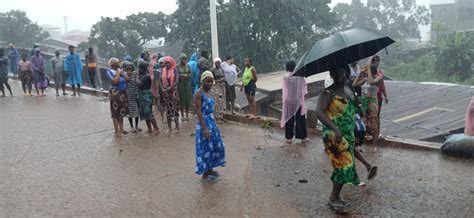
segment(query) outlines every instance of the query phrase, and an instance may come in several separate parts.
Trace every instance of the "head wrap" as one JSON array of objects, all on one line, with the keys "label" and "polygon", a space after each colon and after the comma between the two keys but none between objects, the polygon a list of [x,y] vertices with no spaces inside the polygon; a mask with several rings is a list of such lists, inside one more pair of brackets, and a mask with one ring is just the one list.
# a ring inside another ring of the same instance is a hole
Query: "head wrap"
[{"label": "head wrap", "polygon": [[222,62],[223,61],[219,58],[215,58],[214,61],[214,63],[218,62]]},{"label": "head wrap", "polygon": [[111,67],[115,64],[120,62],[121,61],[117,58],[113,57],[114,58],[110,58],[108,62],[108,65]]},{"label": "head wrap", "polygon": [[[211,71],[206,71],[202,73],[201,78],[201,83],[203,83],[206,78],[210,77],[210,78],[214,79],[214,77]],[[215,85],[215,80],[214,83]]]},{"label": "head wrap", "polygon": [[183,52],[180,56],[180,60],[187,59],[187,55],[184,53]]},{"label": "head wrap", "polygon": [[166,58],[162,57],[158,60],[158,63],[165,63],[165,59]]},{"label": "head wrap", "polygon": [[165,58],[164,56],[164,62],[167,63],[167,62],[170,63],[170,67],[169,69],[165,67],[164,69],[163,67],[161,79],[162,79],[162,84],[166,87],[170,86],[170,85],[174,84],[175,79],[176,75],[174,74],[176,74],[175,69],[176,71],[176,64],[175,60],[171,57],[170,56],[166,56]]}]

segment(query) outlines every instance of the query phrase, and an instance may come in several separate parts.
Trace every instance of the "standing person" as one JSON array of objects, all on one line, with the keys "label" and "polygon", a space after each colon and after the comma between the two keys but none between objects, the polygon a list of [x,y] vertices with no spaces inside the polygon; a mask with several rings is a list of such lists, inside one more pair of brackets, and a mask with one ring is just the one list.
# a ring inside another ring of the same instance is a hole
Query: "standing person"
[{"label": "standing person", "polygon": [[188,121],[189,119],[189,109],[192,103],[192,98],[191,79],[192,75],[190,67],[187,63],[187,58],[186,54],[182,53],[180,58],[180,62],[177,67],[178,72],[179,76],[178,90],[179,96],[179,102],[182,120],[184,121]]},{"label": "standing person", "polygon": [[471,100],[467,108],[465,118],[465,123],[464,134],[467,136],[474,136],[474,95],[473,97],[472,95]]},{"label": "standing person", "polygon": [[[21,57],[22,59],[18,64],[19,77],[21,81],[23,91],[25,96],[32,96],[31,92],[32,90],[32,74],[33,70],[31,62],[27,60],[27,54],[22,54]],[[28,89],[28,94],[27,91],[27,87]]]},{"label": "standing person", "polygon": [[[152,134],[153,130],[155,133],[159,133],[159,129],[157,123],[153,114],[152,105],[153,107],[153,96],[150,90],[152,82],[151,78],[148,74],[147,70],[148,65],[145,63],[141,63],[138,67],[138,74],[135,79],[139,90],[139,99],[138,97],[139,108],[140,120],[145,120],[148,128],[148,132]],[[153,125],[154,130],[152,128]]]},{"label": "standing person", "polygon": [[369,58],[368,64],[365,68],[363,72],[354,80],[353,85],[355,87],[361,87],[362,91],[362,96],[364,111],[366,115],[365,118],[366,130],[369,135],[369,140],[372,140],[373,152],[377,152],[377,141],[379,134],[379,126],[377,94],[380,85],[380,81],[383,79],[381,74],[377,71],[378,64],[378,60],[376,55],[374,58]]},{"label": "standing person", "polygon": [[[350,69],[350,81],[352,82],[358,77],[361,72],[360,67],[358,63],[359,62],[354,62],[349,65]],[[360,87],[353,87],[355,92],[356,92],[357,96],[361,97],[362,94],[361,89]]]},{"label": "standing person", "polygon": [[144,52],[143,52],[139,55],[141,56],[137,59],[136,63],[137,67],[140,63],[144,62],[147,63],[146,58],[147,54]]},{"label": "standing person", "polygon": [[211,89],[211,94],[215,100],[216,105],[215,103],[216,108],[214,113],[216,119],[223,119],[223,112],[224,114],[226,108],[225,107],[225,76],[223,71],[221,67],[222,62],[220,58],[216,58],[214,59],[214,63],[215,67],[212,70],[213,75],[215,84],[214,85],[212,91]]},{"label": "standing person", "polygon": [[213,115],[214,113],[214,104],[215,102],[210,92],[214,82],[213,76],[210,71],[204,71],[201,77],[201,88],[194,94],[195,108],[198,119],[196,126],[196,167],[195,171],[197,175],[202,175],[202,179],[213,183],[218,181],[219,175],[214,169],[215,168],[225,166],[225,145],[221,136],[219,128]]},{"label": "standing person", "polygon": [[89,77],[92,87],[92,88],[96,89],[96,85],[95,81],[97,69],[97,63],[98,59],[96,54],[94,52],[93,48],[89,46],[88,53],[86,53],[85,59]]},{"label": "standing person", "polygon": [[123,73],[120,67],[120,60],[116,58],[112,58],[107,62],[110,67],[107,72],[107,75],[111,81],[111,87],[109,92],[111,115],[115,131],[115,136],[120,137],[124,134],[128,134],[128,132],[124,130],[123,122],[123,118],[128,115],[128,101],[126,91],[128,78],[127,74]]},{"label": "standing person", "polygon": [[[70,53],[66,56],[64,63],[64,69],[67,73],[69,82],[72,88],[73,92],[72,96],[76,96],[76,93],[79,97],[81,95],[80,90],[81,86],[83,82],[82,77],[82,72],[83,68],[81,60],[79,54],[75,53],[75,47],[71,45],[68,48]],[[77,86],[77,91],[76,89]]]},{"label": "standing person", "polygon": [[250,110],[250,114],[246,116],[251,120],[259,118],[256,116],[257,110],[256,106],[255,97],[257,86],[256,87],[257,77],[257,73],[255,68],[253,65],[252,60],[251,58],[247,58],[244,60],[245,68],[243,75],[243,87],[242,85],[241,90],[242,92],[245,88],[245,93],[247,98]]},{"label": "standing person", "polygon": [[234,64],[234,60],[231,56],[227,56],[226,61],[221,64],[222,69],[224,73],[225,79],[225,97],[226,109],[231,111],[232,114],[234,114],[235,103],[236,95],[235,88],[235,84],[237,80],[238,74],[240,74],[240,69]]},{"label": "standing person", "polygon": [[188,63],[188,64],[190,67],[192,74],[191,86],[192,88],[192,94],[194,95],[196,91],[200,88],[199,85],[199,80],[200,80],[199,76],[200,72],[197,60],[197,54],[195,51],[191,56],[190,60]]},{"label": "standing person", "polygon": [[[31,59],[33,71],[33,76],[34,84],[37,94],[37,96],[45,96],[44,94],[44,90],[47,86],[47,82],[44,70],[45,70],[44,59],[39,48],[36,48],[35,53],[35,54]],[[39,89],[41,90],[41,94],[39,93]]]},{"label": "standing person", "polygon": [[3,49],[0,49],[0,89],[2,93],[2,97],[5,97],[4,85],[6,86],[9,91],[11,96],[13,96],[10,85],[8,83],[8,59],[9,58],[5,57],[5,53]]},{"label": "standing person", "polygon": [[10,63],[10,70],[13,74],[14,77],[17,77],[17,65],[19,60],[19,56],[20,56],[18,51],[13,43],[10,43],[9,45],[9,49],[8,56]]},{"label": "standing person", "polygon": [[283,109],[282,114],[281,122],[280,124],[281,128],[285,127],[285,137],[287,140],[287,144],[292,144],[293,138],[295,135],[297,139],[301,139],[303,144],[309,142],[307,131],[306,119],[305,96],[308,92],[307,89],[307,85],[304,77],[290,76],[296,66],[295,61],[291,60],[286,63],[286,68],[287,74],[283,77],[282,96]]},{"label": "standing person", "polygon": [[198,63],[199,71],[199,79],[203,72],[211,69],[213,65],[214,64],[209,61],[209,52],[205,50],[201,51],[201,58],[200,56]]},{"label": "standing person", "polygon": [[38,43],[34,43],[33,46],[33,47],[30,51],[30,55],[29,56],[30,58],[34,56],[35,54],[36,47],[37,48],[39,48],[39,44]]},{"label": "standing person", "polygon": [[[153,54],[149,65],[148,64],[148,69],[149,75],[152,81],[154,81],[154,72],[155,66],[157,63],[159,58],[162,58],[160,57],[161,55],[159,54]],[[155,98],[157,97],[157,88],[155,83],[152,83],[151,89],[152,93]]]},{"label": "standing person", "polygon": [[66,96],[67,94],[65,90],[66,83],[67,77],[66,73],[64,70],[64,59],[60,56],[60,52],[61,51],[57,50],[55,52],[55,56],[51,61],[53,69],[54,77],[55,84],[56,96],[59,96],[59,86],[62,86],[63,96]]},{"label": "standing person", "polygon": [[161,80],[160,76],[162,72],[165,67],[164,57],[162,57],[158,59],[158,63],[155,66],[154,78],[153,83],[156,85],[157,89],[157,98],[156,98],[158,110],[160,113],[161,118],[161,122],[164,123],[164,119],[165,119],[164,113],[166,106],[165,102],[164,102],[162,93],[161,88]]},{"label": "standing person", "polygon": [[[128,102],[128,118],[131,128],[131,130],[134,134],[142,130],[138,127],[139,119],[138,96],[139,92],[136,81],[137,74],[134,70],[134,66],[131,62],[125,61],[127,62],[123,62],[122,67],[127,75],[128,78],[130,78],[127,82],[127,88],[126,90]],[[133,119],[135,119],[135,126],[133,123]]]},{"label": "standing person", "polygon": [[379,56],[375,56],[374,58],[374,62],[377,66],[378,75],[379,74],[380,74],[382,79],[381,79],[379,87],[377,92],[378,112],[378,123],[377,128],[378,126],[378,132],[380,134],[376,137],[382,137],[382,135],[380,132],[380,125],[381,111],[384,100],[387,105],[389,102],[388,96],[384,81],[384,72],[380,69],[378,68],[380,64],[380,58]]},{"label": "standing person", "polygon": [[340,198],[340,192],[345,184],[360,185],[360,180],[356,171],[354,156],[363,162],[368,171],[368,179],[374,178],[377,173],[377,166],[373,166],[366,161],[364,156],[358,151],[354,149],[354,144],[355,114],[357,110],[361,105],[357,102],[353,91],[345,85],[347,78],[347,69],[343,68],[329,70],[334,83],[328,88],[326,88],[320,96],[316,112],[318,118],[323,124],[323,141],[326,153],[334,169],[331,178],[333,185],[332,192],[329,199],[328,206],[334,211],[339,214],[348,214],[347,203]]},{"label": "standing person", "polygon": [[161,95],[165,104],[166,108],[166,112],[167,122],[169,130],[169,133],[173,133],[172,129],[172,125],[171,123],[173,119],[175,123],[176,132],[179,132],[179,109],[178,105],[179,97],[177,89],[177,85],[179,81],[179,77],[176,68],[176,63],[174,59],[167,55],[164,59],[165,66],[162,70],[160,77],[160,81]]}]

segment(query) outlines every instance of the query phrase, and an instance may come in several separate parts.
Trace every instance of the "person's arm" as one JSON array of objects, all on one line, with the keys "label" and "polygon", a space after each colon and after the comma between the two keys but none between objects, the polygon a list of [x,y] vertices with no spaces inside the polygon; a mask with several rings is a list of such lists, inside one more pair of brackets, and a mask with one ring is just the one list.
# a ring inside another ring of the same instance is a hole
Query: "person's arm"
[{"label": "person's arm", "polygon": [[204,133],[204,136],[206,139],[210,139],[210,133],[207,127],[205,122],[201,111],[202,103],[202,95],[200,91],[197,91],[195,95],[195,109],[198,117],[199,123],[200,123]]},{"label": "person's arm", "polygon": [[389,101],[385,85],[383,85],[382,91],[383,97],[384,95],[385,103],[388,104],[389,102]]},{"label": "person's arm", "polygon": [[365,83],[366,79],[362,77],[364,73],[364,71],[360,73],[354,80],[352,86],[355,87],[359,87],[363,85]]},{"label": "person's arm", "polygon": [[[319,96],[319,100],[316,111],[316,115],[319,120],[326,126],[331,129],[335,132],[336,142],[337,143],[339,143],[342,139],[342,134],[338,127],[335,125],[325,113],[325,111],[329,106],[331,98],[331,94],[329,92],[325,91]],[[329,149],[335,154],[339,153],[338,149],[334,146],[332,146],[327,149]]]},{"label": "person's arm", "polygon": [[85,65],[88,66],[89,62],[89,55],[88,53],[85,57]]},{"label": "person's arm", "polygon": [[252,75],[254,82],[257,82],[257,73],[255,67],[252,67],[251,71],[252,73]]},{"label": "person's arm", "polygon": [[175,80],[174,83],[166,90],[171,90],[169,89],[174,88],[176,87],[178,83],[180,78],[179,77],[177,71],[177,69],[175,69],[174,76],[175,76]]}]

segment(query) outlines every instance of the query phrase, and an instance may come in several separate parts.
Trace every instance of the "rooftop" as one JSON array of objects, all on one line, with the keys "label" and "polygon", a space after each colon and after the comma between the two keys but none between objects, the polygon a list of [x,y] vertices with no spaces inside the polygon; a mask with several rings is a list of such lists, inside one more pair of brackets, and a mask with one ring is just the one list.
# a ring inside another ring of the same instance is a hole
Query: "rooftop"
[{"label": "rooftop", "polygon": [[431,0],[430,6],[431,5],[438,5],[451,4],[455,4],[455,0]]}]

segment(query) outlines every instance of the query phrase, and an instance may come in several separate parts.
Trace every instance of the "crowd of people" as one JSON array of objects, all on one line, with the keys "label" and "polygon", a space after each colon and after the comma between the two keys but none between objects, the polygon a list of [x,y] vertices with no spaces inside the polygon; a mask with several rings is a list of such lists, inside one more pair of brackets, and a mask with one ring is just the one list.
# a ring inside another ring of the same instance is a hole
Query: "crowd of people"
[{"label": "crowd of people", "polygon": [[[219,175],[214,169],[225,164],[225,147],[217,122],[226,110],[234,114],[237,78],[242,72],[242,84],[241,91],[245,92],[250,112],[247,116],[249,120],[258,119],[255,101],[257,74],[251,58],[246,58],[244,62],[245,68],[243,72],[234,64],[234,59],[228,55],[224,61],[216,57],[211,63],[208,51],[201,51],[200,58],[195,51],[188,60],[187,54],[181,54],[177,63],[173,57],[144,52],[134,62],[128,54],[123,59],[111,58],[107,61],[109,68],[106,74],[111,82],[109,93],[111,116],[116,136],[143,131],[139,126],[140,121],[145,121],[149,134],[161,132],[152,110],[155,104],[163,122],[167,121],[168,133],[180,132],[180,121],[188,121],[191,107],[197,116],[196,128],[196,173],[212,183],[218,181]],[[327,155],[334,168],[331,178],[333,187],[328,206],[339,214],[347,212],[347,203],[339,197],[344,184],[357,185],[362,184],[356,171],[355,159],[361,160],[368,172],[368,179],[374,178],[377,173],[377,166],[370,164],[364,156],[360,147],[365,140],[371,141],[373,151],[377,152],[377,140],[380,135],[380,111],[384,100],[388,104],[387,92],[383,80],[384,74],[378,67],[381,60],[378,56],[370,57],[367,65],[361,67],[356,63],[330,70],[330,78],[325,83],[325,89],[320,96],[316,112],[318,118],[323,124],[323,141]],[[305,96],[308,92],[305,78],[292,76],[296,63],[289,60],[286,64],[287,74],[283,77],[281,127],[285,129],[286,143],[293,144],[293,138],[300,139],[303,144],[309,142],[306,120]],[[9,62],[11,71],[17,74],[21,81],[24,94],[31,97],[32,83],[38,96],[44,96],[44,89],[48,86],[45,74],[44,59],[39,48],[35,47],[30,58],[23,53],[19,62],[10,60],[19,53],[13,51],[15,45],[10,45],[9,58],[5,57],[4,51],[0,49],[0,72],[1,92],[5,95],[3,85],[12,93],[6,74]],[[51,61],[53,68],[53,75],[57,97],[61,86],[63,95],[67,95],[65,89],[66,81],[72,86],[73,96],[81,94],[82,77],[81,73],[83,69],[80,57],[73,46],[69,46],[69,54],[64,58],[60,57],[60,52],[56,51],[55,56]],[[88,75],[91,79],[91,85],[95,87],[95,79],[98,58],[91,47],[85,57]],[[125,130],[123,118],[129,118],[130,131]]]}]

